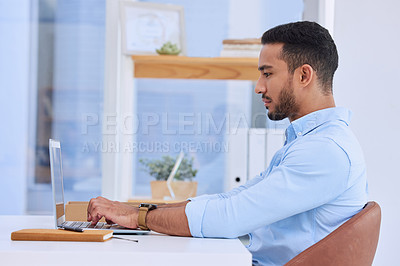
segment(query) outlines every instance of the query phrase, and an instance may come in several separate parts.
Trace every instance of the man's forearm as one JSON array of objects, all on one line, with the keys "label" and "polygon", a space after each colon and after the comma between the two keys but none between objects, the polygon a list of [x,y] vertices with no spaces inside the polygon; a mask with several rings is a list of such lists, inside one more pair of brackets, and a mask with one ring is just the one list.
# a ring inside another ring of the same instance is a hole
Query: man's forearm
[{"label": "man's forearm", "polygon": [[171,203],[167,203],[157,204],[157,208],[170,208],[181,207],[183,206],[184,208],[189,201],[183,201],[181,202]]},{"label": "man's forearm", "polygon": [[146,219],[146,223],[148,227],[152,230],[157,232],[171,235],[182,236],[191,236],[191,235],[185,211],[186,203],[187,205],[188,201],[180,203],[174,204],[174,206],[162,207],[148,212]]}]

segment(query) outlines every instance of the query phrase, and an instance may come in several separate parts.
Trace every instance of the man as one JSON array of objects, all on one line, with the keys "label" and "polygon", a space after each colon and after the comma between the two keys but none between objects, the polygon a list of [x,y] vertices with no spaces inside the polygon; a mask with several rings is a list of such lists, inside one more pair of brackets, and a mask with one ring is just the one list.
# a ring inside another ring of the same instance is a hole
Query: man
[{"label": "man", "polygon": [[[260,76],[254,91],[261,95],[270,119],[275,120],[289,118],[291,125],[287,128],[285,145],[276,153],[267,169],[244,185],[229,192],[213,195],[203,195],[178,204],[161,207],[147,212],[147,216],[141,215],[141,227],[146,227],[158,232],[174,235],[202,237],[225,237],[229,238],[249,234],[250,240],[248,248],[252,253],[254,265],[282,265],[302,251],[323,238],[362,209],[367,200],[367,186],[364,160],[360,146],[348,126],[350,113],[345,108],[336,108],[332,92],[333,75],[338,65],[338,57],[336,47],[328,31],[316,23],[310,22],[298,22],[279,26],[265,32],[262,38],[263,45],[259,59]],[[138,209],[99,197],[91,200],[88,209],[88,221],[97,222],[102,216],[110,221],[132,228],[138,227]]]}]

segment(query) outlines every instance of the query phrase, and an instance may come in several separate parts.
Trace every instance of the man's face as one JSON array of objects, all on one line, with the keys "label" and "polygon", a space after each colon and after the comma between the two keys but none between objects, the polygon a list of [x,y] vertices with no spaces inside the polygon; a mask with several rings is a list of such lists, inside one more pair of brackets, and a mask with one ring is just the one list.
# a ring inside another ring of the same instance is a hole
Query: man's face
[{"label": "man's face", "polygon": [[288,65],[280,58],[281,50],[284,44],[265,44],[260,52],[259,65],[260,76],[256,85],[255,92],[258,94],[262,94],[262,100],[268,112],[268,117],[272,120],[281,120],[287,117],[295,117],[298,112],[298,105],[294,93],[292,82],[293,75],[288,72]]}]

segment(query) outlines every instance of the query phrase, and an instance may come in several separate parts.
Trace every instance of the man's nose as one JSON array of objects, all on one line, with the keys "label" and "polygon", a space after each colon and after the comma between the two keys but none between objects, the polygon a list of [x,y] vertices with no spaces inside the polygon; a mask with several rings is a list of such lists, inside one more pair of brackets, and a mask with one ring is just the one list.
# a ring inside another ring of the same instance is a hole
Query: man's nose
[{"label": "man's nose", "polygon": [[265,88],[260,80],[260,78],[259,78],[256,84],[255,89],[255,93],[258,94],[264,94],[266,89]]}]

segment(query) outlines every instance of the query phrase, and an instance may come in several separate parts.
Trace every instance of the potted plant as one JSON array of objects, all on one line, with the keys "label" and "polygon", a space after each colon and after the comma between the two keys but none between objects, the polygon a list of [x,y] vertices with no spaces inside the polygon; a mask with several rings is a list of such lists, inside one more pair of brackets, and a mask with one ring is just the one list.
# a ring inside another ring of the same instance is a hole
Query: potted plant
[{"label": "potted plant", "polygon": [[177,44],[174,44],[170,42],[165,42],[160,49],[156,49],[156,52],[161,55],[177,55],[182,51],[178,48]]},{"label": "potted plant", "polygon": [[[152,159],[154,160],[140,158],[139,161],[147,172],[157,180],[150,182],[153,199],[167,199],[184,200],[190,197],[195,197],[197,190],[197,182],[192,180],[194,179],[197,173],[197,169],[193,169],[193,158],[189,159],[185,158],[182,159],[170,185],[169,189],[167,184],[167,180],[171,173],[177,160],[178,159],[167,155],[159,159]],[[170,190],[171,189],[174,191],[172,196]]]}]

